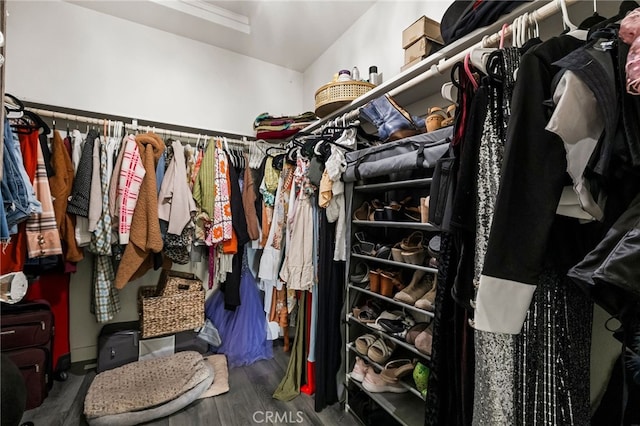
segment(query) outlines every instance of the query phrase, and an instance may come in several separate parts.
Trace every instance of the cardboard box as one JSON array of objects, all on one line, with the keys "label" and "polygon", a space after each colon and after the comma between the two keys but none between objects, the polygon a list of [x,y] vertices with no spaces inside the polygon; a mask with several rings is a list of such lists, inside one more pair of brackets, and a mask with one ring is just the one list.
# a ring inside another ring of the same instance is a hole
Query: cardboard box
[{"label": "cardboard box", "polygon": [[426,37],[422,37],[411,45],[405,49],[404,58],[404,62],[405,64],[409,63],[418,58],[423,58],[428,56],[440,49],[443,46],[431,40]]},{"label": "cardboard box", "polygon": [[420,61],[425,58],[420,57],[422,58],[417,58],[412,61],[408,63],[407,63],[401,67],[401,72],[406,70],[407,69],[420,62]]},{"label": "cardboard box", "polygon": [[406,48],[422,37],[426,37],[441,44],[444,44],[440,31],[440,25],[438,22],[424,16],[423,16],[416,21],[403,31],[402,36],[402,47]]}]

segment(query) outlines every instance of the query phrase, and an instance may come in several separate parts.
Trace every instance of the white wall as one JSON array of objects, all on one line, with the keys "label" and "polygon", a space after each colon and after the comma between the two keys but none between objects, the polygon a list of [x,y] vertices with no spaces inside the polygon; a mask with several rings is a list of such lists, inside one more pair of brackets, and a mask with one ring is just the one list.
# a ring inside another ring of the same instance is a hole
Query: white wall
[{"label": "white wall", "polygon": [[388,1],[380,0],[367,11],[331,46],[304,72],[303,103],[303,110],[315,110],[314,94],[317,89],[330,81],[335,73],[342,69],[350,69],[357,65],[362,79],[367,79],[369,66],[376,65],[383,76],[383,82],[398,74],[404,62],[404,51],[402,47],[402,31],[423,15],[440,22],[445,11],[453,1],[449,0],[421,1]]},{"label": "white wall", "polygon": [[46,104],[186,126],[251,135],[253,119],[262,112],[297,114],[301,111],[302,74],[298,72],[212,46],[61,1],[22,1],[8,0],[6,83],[6,91],[22,99]]}]

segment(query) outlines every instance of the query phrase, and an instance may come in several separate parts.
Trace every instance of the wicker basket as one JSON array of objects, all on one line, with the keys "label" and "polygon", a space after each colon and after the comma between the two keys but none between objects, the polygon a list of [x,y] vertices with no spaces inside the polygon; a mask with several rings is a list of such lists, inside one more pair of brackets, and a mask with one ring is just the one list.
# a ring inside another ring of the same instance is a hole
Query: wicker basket
[{"label": "wicker basket", "polygon": [[140,318],[140,325],[143,338],[153,337],[162,335],[171,334],[200,327],[204,324],[204,299],[205,293],[202,287],[202,282],[193,275],[174,271],[162,271],[158,287],[148,286],[140,287],[138,295],[138,306]]},{"label": "wicker basket", "polygon": [[371,90],[376,86],[367,82],[357,81],[345,81],[343,82],[335,82],[324,85],[317,90],[315,94],[315,112],[318,117],[324,117],[335,111]]}]

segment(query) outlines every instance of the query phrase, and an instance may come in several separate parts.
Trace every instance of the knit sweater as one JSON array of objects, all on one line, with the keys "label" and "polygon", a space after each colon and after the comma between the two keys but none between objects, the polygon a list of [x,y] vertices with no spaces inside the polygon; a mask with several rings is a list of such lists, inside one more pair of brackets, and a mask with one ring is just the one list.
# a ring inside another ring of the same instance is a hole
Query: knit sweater
[{"label": "knit sweater", "polygon": [[64,243],[63,248],[65,260],[69,262],[77,262],[83,259],[83,253],[76,243],[75,234],[75,215],[68,212],[69,196],[74,188],[74,171],[72,162],[60,134],[56,130],[52,144],[52,163],[55,174],[49,180],[49,182],[57,226],[59,231],[60,238]]},{"label": "knit sweater", "polygon": [[130,232],[129,243],[125,250],[116,275],[115,288],[122,289],[129,282],[143,275],[153,266],[153,253],[158,253],[164,248],[159,224],[156,181],[155,166],[164,149],[164,143],[155,133],[144,133],[136,136],[135,140],[141,155],[143,165],[146,171],[141,186],[136,206],[133,214],[132,227]]}]

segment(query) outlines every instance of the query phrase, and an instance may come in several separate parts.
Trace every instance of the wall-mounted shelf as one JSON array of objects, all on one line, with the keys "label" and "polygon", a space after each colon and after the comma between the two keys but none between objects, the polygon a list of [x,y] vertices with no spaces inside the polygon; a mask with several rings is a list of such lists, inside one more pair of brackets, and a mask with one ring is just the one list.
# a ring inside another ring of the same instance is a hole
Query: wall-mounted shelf
[{"label": "wall-mounted shelf", "polygon": [[[557,13],[559,9],[559,1],[535,0],[531,2],[526,2],[507,15],[501,17],[494,23],[486,27],[480,28],[450,44],[411,67],[395,76],[322,119],[306,127],[304,132],[312,132],[329,121],[364,105],[369,101],[389,93],[400,105],[407,106],[413,104],[431,95],[438,93],[443,83],[450,80],[450,75],[449,71],[454,64],[463,60],[467,52],[472,48],[478,48],[483,46],[483,36],[490,35],[484,42],[486,47],[497,45],[500,40],[502,23],[512,23],[515,18],[526,13],[530,13],[530,23],[533,25]],[[504,36],[509,36],[512,32],[510,24],[503,32]],[[565,0],[568,7],[579,0]]]}]

